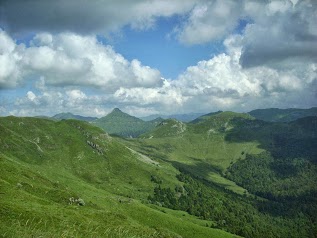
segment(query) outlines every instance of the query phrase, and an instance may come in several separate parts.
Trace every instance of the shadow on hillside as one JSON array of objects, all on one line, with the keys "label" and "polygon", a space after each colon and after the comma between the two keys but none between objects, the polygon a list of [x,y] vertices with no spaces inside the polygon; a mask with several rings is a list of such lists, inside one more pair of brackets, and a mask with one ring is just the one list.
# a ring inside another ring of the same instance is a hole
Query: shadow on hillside
[{"label": "shadow on hillside", "polygon": [[317,117],[306,117],[293,122],[287,123],[272,123],[259,120],[251,120],[240,118],[235,118],[230,121],[235,127],[226,133],[225,138],[227,142],[239,143],[244,142],[250,142],[255,141],[260,143],[259,147],[271,153],[274,157],[294,159],[300,157],[304,157],[309,160],[317,162]]},{"label": "shadow on hillside", "polygon": [[215,166],[213,166],[208,163],[195,158],[190,158],[195,161],[195,164],[189,165],[175,161],[171,161],[171,162],[173,166],[181,171],[185,171],[186,172],[194,175],[198,175],[198,177],[205,178],[207,178],[211,171],[212,172],[220,174],[222,173],[221,169]]},{"label": "shadow on hillside", "polygon": [[193,165],[189,165],[185,164],[175,161],[170,161],[171,164],[181,172],[188,174],[189,174],[193,177],[208,184],[212,184],[212,185],[217,187],[222,190],[225,190],[231,192],[231,191],[228,187],[231,185],[218,184],[217,182],[209,180],[210,173],[215,173],[220,175],[218,176],[223,176],[222,173],[222,169],[219,167],[210,165],[210,164],[200,160],[196,158],[190,158],[195,161],[197,162]]},{"label": "shadow on hillside", "polygon": [[311,217],[315,217],[317,210],[317,206],[308,206],[307,204],[316,204],[317,202],[317,191],[311,191],[300,195],[295,198],[291,196],[284,196],[276,198],[273,200],[265,200],[257,202],[257,207],[259,211],[265,214],[269,214],[273,216],[278,217],[284,216],[286,217],[293,218],[301,213],[307,214]]}]

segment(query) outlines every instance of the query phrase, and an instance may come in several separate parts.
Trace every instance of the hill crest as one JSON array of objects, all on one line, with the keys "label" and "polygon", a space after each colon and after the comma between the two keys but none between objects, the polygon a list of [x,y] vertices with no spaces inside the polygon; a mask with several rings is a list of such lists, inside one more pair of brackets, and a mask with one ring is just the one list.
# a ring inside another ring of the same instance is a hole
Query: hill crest
[{"label": "hill crest", "polygon": [[114,108],[109,114],[103,117],[92,122],[95,125],[101,128],[107,132],[111,134],[114,134],[125,137],[136,137],[154,128],[157,123],[157,121],[153,120],[155,121],[146,122],[136,117],[129,115],[129,114],[122,111],[118,108]]}]

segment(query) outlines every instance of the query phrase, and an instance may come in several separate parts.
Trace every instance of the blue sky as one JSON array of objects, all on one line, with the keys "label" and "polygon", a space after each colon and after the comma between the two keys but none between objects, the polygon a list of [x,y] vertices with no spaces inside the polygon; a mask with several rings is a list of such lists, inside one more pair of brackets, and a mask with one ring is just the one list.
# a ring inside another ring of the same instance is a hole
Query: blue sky
[{"label": "blue sky", "polygon": [[316,106],[317,84],[317,44],[316,2],[311,0],[273,0],[269,1],[237,0],[177,0],[173,1],[161,0],[140,0],[136,1],[120,0],[103,0],[94,2],[85,0],[61,2],[57,1],[15,0],[0,2],[0,33],[0,115],[32,116],[37,115],[52,115],[62,112],[69,112],[89,116],[104,116],[116,107],[134,115],[166,114],[228,110],[245,112],[258,108],[277,107],[281,108],[296,107],[305,108]]},{"label": "blue sky", "polygon": [[180,17],[176,16],[164,19],[166,18],[159,18],[156,23],[155,27],[146,31],[134,30],[127,26],[123,28],[121,34],[114,35],[108,39],[104,37],[99,38],[103,43],[112,45],[116,51],[121,53],[128,60],[138,59],[144,64],[160,70],[164,78],[174,79],[189,66],[194,65],[201,60],[209,60],[212,56],[224,51],[223,45],[221,41],[209,42],[203,44],[193,45],[184,45],[173,38],[173,30],[180,22]]}]

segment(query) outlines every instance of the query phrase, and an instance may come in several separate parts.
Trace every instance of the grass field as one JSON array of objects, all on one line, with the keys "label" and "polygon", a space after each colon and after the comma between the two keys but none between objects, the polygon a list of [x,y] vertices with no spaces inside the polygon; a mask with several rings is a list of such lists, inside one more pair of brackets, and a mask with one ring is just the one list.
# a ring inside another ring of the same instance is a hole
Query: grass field
[{"label": "grass field", "polygon": [[[56,122],[43,119],[6,117],[0,119],[0,145],[1,149],[0,158],[0,236],[5,237],[189,237],[236,237],[226,232],[205,226],[212,221],[201,220],[184,212],[174,211],[147,203],[147,196],[152,193],[155,185],[151,180],[151,174],[163,179],[162,186],[174,186],[180,183],[175,177],[178,172],[169,162],[150,157],[159,164],[152,164],[140,160],[139,155],[128,149],[115,138],[109,137],[105,132],[86,123],[72,120]],[[76,201],[71,204],[70,198],[76,199],[80,198],[85,202],[85,206],[79,206]]]}]

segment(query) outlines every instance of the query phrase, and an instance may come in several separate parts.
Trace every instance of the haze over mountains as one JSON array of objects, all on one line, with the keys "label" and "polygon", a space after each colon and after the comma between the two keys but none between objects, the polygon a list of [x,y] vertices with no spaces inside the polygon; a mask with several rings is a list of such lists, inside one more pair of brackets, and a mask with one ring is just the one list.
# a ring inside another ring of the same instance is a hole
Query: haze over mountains
[{"label": "haze over mountains", "polygon": [[[122,111],[118,108],[114,108],[112,112],[102,118],[90,117],[85,117],[77,115],[73,115],[72,113],[63,113],[57,114],[50,118],[55,120],[74,119],[90,122],[111,134],[114,134],[125,137],[136,137],[153,129],[158,124],[165,119],[175,119],[182,122],[199,122],[202,118],[221,113],[222,111],[207,113],[208,114],[200,113],[166,115],[151,115],[147,117],[138,118],[130,115]],[[279,109],[275,108],[263,109],[259,109],[248,112],[248,114],[257,119],[273,122],[289,122],[301,118],[309,116],[317,116],[317,107],[307,109]]]}]

